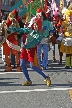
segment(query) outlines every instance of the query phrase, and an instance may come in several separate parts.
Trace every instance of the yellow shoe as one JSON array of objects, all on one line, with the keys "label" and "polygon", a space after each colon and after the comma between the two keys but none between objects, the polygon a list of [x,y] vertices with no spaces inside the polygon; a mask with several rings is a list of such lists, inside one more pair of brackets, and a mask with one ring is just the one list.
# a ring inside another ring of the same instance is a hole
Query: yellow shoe
[{"label": "yellow shoe", "polygon": [[51,82],[50,77],[47,78],[43,81],[46,82],[46,85],[49,86],[51,85]]},{"label": "yellow shoe", "polygon": [[27,86],[32,84],[32,81],[26,81],[21,85],[23,86]]}]

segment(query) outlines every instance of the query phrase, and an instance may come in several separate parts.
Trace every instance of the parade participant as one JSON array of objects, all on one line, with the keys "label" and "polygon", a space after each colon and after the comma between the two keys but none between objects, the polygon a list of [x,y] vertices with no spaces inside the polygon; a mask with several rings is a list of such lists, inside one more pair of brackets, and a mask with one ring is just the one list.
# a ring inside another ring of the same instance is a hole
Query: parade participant
[{"label": "parade participant", "polygon": [[58,30],[58,34],[59,36],[56,41],[57,41],[58,45],[59,55],[59,65],[62,65],[62,62],[63,52],[60,51],[60,49],[63,37],[64,37],[63,32],[62,24],[63,20],[62,16],[61,18],[60,16],[58,23],[57,24]]},{"label": "parade participant", "polygon": [[66,56],[66,67],[64,68],[69,69],[71,66],[72,68],[72,10],[70,9],[66,9],[64,13],[63,14],[65,18],[65,20],[64,20],[62,25],[64,29],[64,35],[63,44],[61,46],[61,50],[60,48],[61,52],[65,52]]},{"label": "parade participant", "polygon": [[58,37],[58,35],[57,25],[58,21],[58,16],[54,15],[53,18],[53,26],[54,32],[52,37],[51,38],[52,46],[53,58],[52,62],[55,62],[56,61],[55,54],[55,48],[56,40]]},{"label": "parade participant", "polygon": [[[35,56],[38,57],[36,56],[36,47],[30,49],[25,49],[23,48],[21,49],[21,54],[20,54],[20,65],[23,72],[27,80],[27,81],[24,82],[22,85],[22,86],[25,86],[25,85],[31,85],[32,84],[32,82],[29,76],[28,71],[26,67],[26,61],[29,61],[30,63],[30,67],[35,71],[37,72],[44,77],[45,80],[44,80],[46,82],[47,86],[50,86],[51,83],[49,76],[47,76],[42,72],[42,70],[38,67],[38,62],[36,63],[35,59],[34,58],[35,58]],[[40,21],[39,19],[35,20],[34,24],[33,24],[33,27],[35,31],[38,31],[40,29],[40,26],[39,26],[40,23],[39,23]],[[24,46],[27,42],[24,40]],[[28,37],[28,36],[27,37]],[[24,38],[25,39],[25,38]],[[26,39],[27,40],[27,39]],[[37,60],[37,59],[36,60]]]},{"label": "parade participant", "polygon": [[[39,45],[37,47],[38,59],[39,63],[42,67],[44,69],[48,69],[48,55],[49,47],[48,43],[49,31],[53,29],[53,28],[52,24],[48,21],[46,16],[44,12],[41,12],[42,28],[42,31],[45,33],[43,33],[44,37],[41,41]],[[41,61],[41,50],[43,50],[43,55],[44,55],[42,60],[42,64]],[[44,31],[45,31],[46,32],[44,32]]]},{"label": "parade participant", "polygon": [[[24,24],[21,19],[19,15],[18,16],[18,12],[15,8],[11,13],[16,20],[18,21],[20,28],[23,28],[24,26]],[[11,53],[11,63],[13,66],[14,69],[15,67],[15,55]],[[18,45],[21,46],[21,40],[22,34],[17,34],[18,40]]]},{"label": "parade participant", "polygon": [[[19,60],[18,51],[13,49],[9,47],[6,41],[5,41],[3,45],[3,53],[5,56],[5,60],[7,64],[7,66],[5,70],[5,72],[8,72],[12,70],[11,62],[10,57],[11,51],[13,55],[14,54],[16,56],[17,70],[18,71],[20,71]],[[10,26],[14,27],[18,27],[19,29],[19,25],[17,21],[15,20],[17,19],[14,19],[11,13],[10,13],[6,21],[6,28],[7,30]],[[13,44],[14,45],[18,45],[17,38],[17,33],[13,33],[6,30],[5,29],[5,33],[6,31],[8,32],[4,35],[7,35],[7,40]]]},{"label": "parade participant", "polygon": [[[0,41],[1,43],[4,36],[4,32],[3,28],[5,21],[3,20],[0,24]],[[5,59],[5,55],[3,55],[3,46],[1,47],[2,59],[3,63],[6,65]]]}]

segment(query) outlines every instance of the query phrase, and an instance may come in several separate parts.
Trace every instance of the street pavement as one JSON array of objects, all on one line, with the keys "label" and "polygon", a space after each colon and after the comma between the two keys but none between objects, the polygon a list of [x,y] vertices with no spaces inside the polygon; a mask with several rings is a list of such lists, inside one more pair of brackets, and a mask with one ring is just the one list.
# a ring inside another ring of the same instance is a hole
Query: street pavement
[{"label": "street pavement", "polygon": [[64,69],[65,65],[65,53],[63,56],[63,64],[62,66],[58,65],[58,61],[59,57],[57,45],[56,46],[56,62],[54,63],[52,63],[52,51],[49,52],[49,69],[44,71],[45,74],[50,76],[51,80],[51,86],[49,87],[48,88],[43,80],[45,80],[37,73],[28,67],[30,77],[33,83],[33,85],[31,86],[23,86],[21,85],[25,79],[25,78],[22,72],[16,72],[15,68],[14,70],[13,68],[12,72],[3,72],[5,67],[1,59],[1,51],[0,54],[0,108],[72,108],[72,104],[71,97],[72,91],[70,94],[70,92],[72,89],[72,69]]}]

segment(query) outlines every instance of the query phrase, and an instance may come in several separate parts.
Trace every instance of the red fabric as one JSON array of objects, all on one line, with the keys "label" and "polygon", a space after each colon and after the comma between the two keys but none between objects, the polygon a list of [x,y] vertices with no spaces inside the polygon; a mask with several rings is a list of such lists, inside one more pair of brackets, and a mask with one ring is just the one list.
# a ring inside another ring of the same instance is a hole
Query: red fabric
[{"label": "red fabric", "polygon": [[7,19],[6,22],[7,27],[9,27],[11,25],[12,21],[9,19]]},{"label": "red fabric", "polygon": [[20,59],[22,59],[26,60],[30,62],[33,62],[34,58],[35,50],[35,48],[33,48],[27,51],[27,50],[23,48],[20,54]]},{"label": "red fabric", "polygon": [[42,7],[41,7],[37,9],[36,12],[37,13],[43,12]]},{"label": "red fabric", "polygon": [[[9,35],[7,39],[9,40],[9,42],[17,41],[16,40],[14,35],[17,33],[13,33]],[[12,22],[9,18],[6,22],[7,27],[9,27],[12,23]]]},{"label": "red fabric", "polygon": [[18,22],[20,20],[20,16],[19,15],[16,19]]},{"label": "red fabric", "polygon": [[[27,50],[23,48],[20,54],[20,59],[22,59],[26,60],[30,62],[33,62],[34,58],[34,56],[36,48],[33,48],[29,50]],[[28,34],[24,34],[23,39],[23,41],[26,41],[27,35]]]},{"label": "red fabric", "polygon": [[16,14],[18,12],[15,8],[12,12],[12,14]]},{"label": "red fabric", "polygon": [[8,39],[9,43],[10,42],[16,41],[15,36],[14,37],[15,33],[13,33],[9,35],[7,39]]},{"label": "red fabric", "polygon": [[56,38],[53,36],[51,39],[52,44],[53,43],[56,43]]},{"label": "red fabric", "polygon": [[42,27],[42,22],[40,18],[36,18],[33,20],[37,23],[38,27],[39,32],[40,31]]},{"label": "red fabric", "polygon": [[53,19],[53,21],[58,21],[59,20],[58,16],[54,16]]},{"label": "red fabric", "polygon": [[24,34],[23,37],[22,41],[25,42],[27,37],[27,34]]}]

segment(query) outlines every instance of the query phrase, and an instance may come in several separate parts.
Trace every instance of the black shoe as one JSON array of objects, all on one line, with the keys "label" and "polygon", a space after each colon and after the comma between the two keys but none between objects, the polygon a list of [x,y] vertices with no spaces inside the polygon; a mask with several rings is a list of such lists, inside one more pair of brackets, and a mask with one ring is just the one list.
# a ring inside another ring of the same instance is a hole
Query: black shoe
[{"label": "black shoe", "polygon": [[59,62],[59,65],[62,65],[62,62]]},{"label": "black shoe", "polygon": [[70,69],[70,67],[68,66],[66,66],[65,69]]}]

